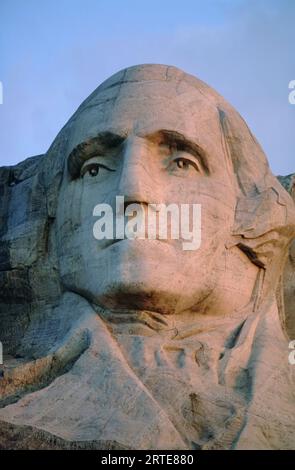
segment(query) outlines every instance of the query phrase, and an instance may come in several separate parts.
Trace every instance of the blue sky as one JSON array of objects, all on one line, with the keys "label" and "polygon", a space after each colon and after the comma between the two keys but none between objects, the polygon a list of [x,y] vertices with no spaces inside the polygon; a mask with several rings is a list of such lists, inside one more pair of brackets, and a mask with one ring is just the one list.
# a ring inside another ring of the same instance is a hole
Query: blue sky
[{"label": "blue sky", "polygon": [[4,100],[0,108],[0,165],[14,164],[30,156],[45,152],[58,132],[81,102],[103,80],[121,68],[140,63],[160,63],[174,65],[200,78],[215,88],[239,110],[262,145],[276,174],[287,174],[295,171],[294,133],[295,109],[288,101],[288,83],[295,78],[295,0],[136,0],[0,0],[0,80],[3,84]]}]

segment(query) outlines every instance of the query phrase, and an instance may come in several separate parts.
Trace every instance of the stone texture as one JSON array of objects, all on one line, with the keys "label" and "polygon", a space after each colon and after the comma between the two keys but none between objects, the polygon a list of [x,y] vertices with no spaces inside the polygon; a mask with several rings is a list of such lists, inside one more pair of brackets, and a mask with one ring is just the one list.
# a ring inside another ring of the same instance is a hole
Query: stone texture
[{"label": "stone texture", "polygon": [[[290,247],[288,258],[285,266],[283,278],[284,290],[284,296],[283,300],[284,306],[285,312],[284,310],[285,321],[284,319],[285,329],[287,334],[292,341],[295,337],[295,239]],[[285,177],[279,176],[279,180],[292,196],[295,202],[295,174],[292,174]]]},{"label": "stone texture", "polygon": [[[294,297],[295,280],[294,259],[295,207],[292,198],[292,177],[279,177],[286,190],[272,174],[261,148],[238,113],[206,84],[174,67],[158,65],[144,65],[125,69],[104,82],[88,97],[61,131],[46,154],[28,159],[18,165],[0,168],[0,280],[1,284],[0,335],[5,354],[3,376],[0,380],[0,448],[276,449],[293,449],[295,444],[295,368],[288,363],[288,341],[295,338]],[[93,238],[93,207],[100,202],[114,203],[115,195],[124,195],[127,202],[154,203],[202,203],[202,243],[199,251],[182,251],[181,240],[125,240],[114,244]],[[89,164],[106,166],[93,178],[87,170]],[[183,169],[176,164],[177,158],[198,162]],[[80,179],[81,166],[86,174]]]}]

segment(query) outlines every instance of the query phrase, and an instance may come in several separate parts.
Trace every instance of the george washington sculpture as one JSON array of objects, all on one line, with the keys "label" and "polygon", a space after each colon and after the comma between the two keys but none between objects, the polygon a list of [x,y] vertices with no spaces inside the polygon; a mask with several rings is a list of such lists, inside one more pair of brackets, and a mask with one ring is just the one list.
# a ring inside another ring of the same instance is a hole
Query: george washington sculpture
[{"label": "george washington sculpture", "polygon": [[[288,363],[288,333],[285,322],[282,275],[290,244],[295,235],[295,206],[290,196],[271,173],[265,155],[239,114],[216,92],[199,80],[174,67],[161,65],[141,65],[122,70],[101,84],[82,104],[58,135],[46,154],[31,158],[13,167],[1,167],[0,234],[1,238],[0,259],[1,292],[0,335],[5,355],[0,386],[0,447],[11,448],[190,449],[287,449],[295,446],[295,368]],[[136,203],[145,209],[148,204],[200,204],[202,208],[202,243],[197,251],[185,251],[178,239],[97,240],[93,235],[93,209],[98,202],[113,205],[117,195],[124,195],[126,205]]]}]

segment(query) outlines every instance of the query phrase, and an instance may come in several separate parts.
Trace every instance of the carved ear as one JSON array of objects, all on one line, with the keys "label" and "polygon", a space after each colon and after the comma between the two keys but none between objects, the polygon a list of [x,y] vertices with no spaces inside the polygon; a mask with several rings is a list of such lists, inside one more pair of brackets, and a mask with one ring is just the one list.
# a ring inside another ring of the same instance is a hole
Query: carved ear
[{"label": "carved ear", "polygon": [[[262,149],[241,117],[231,108],[227,106],[226,109],[218,108],[220,124],[224,140],[225,150],[232,167],[232,171],[235,176],[237,192],[240,196],[237,201],[234,226],[232,233],[232,239],[228,242],[227,247],[238,246],[249,258],[253,263],[262,268],[266,268],[270,263],[274,263],[276,255],[283,260],[288,246],[291,240],[295,235],[295,206],[290,196],[271,172]],[[280,262],[276,259],[276,268]]]},{"label": "carved ear", "polygon": [[235,222],[232,233],[233,237],[227,245],[228,248],[235,245],[239,247],[249,258],[253,263],[262,268],[266,268],[276,255],[280,255],[280,259],[284,260],[284,254],[291,239],[294,234],[294,222],[295,208],[290,211],[290,198],[288,194],[284,194],[283,188],[278,188],[280,192],[275,187],[271,187],[258,194],[246,197],[239,198],[237,202],[235,214]]},{"label": "carved ear", "polygon": [[288,337],[288,328],[283,290],[282,276],[284,267],[289,251],[289,246],[295,234],[295,205],[286,191],[280,185],[272,175],[270,176],[274,181],[274,186],[279,185],[278,189],[272,186],[255,195],[239,198],[236,205],[235,220],[231,240],[226,244],[227,248],[236,246],[245,253],[252,263],[261,268],[258,279],[254,308],[259,308],[263,299],[270,299],[276,297],[281,325],[284,333]]}]

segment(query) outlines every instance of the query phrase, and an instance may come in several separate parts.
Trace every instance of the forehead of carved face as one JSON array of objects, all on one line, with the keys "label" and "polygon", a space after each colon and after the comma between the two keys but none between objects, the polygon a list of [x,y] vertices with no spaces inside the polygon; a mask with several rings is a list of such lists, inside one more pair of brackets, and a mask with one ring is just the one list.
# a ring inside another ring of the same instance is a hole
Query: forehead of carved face
[{"label": "forehead of carved face", "polygon": [[[157,152],[157,143],[161,150],[164,145],[178,144],[190,151],[199,161],[206,174],[213,173],[216,179],[221,177],[224,183],[228,182],[228,177],[224,180],[227,170],[227,164],[224,152],[218,110],[213,98],[210,102],[200,91],[184,82],[179,84],[176,80],[167,81],[151,80],[139,82],[129,82],[108,87],[99,91],[78,110],[71,130],[68,149],[69,157],[69,169],[73,177],[78,176],[81,163],[87,158],[100,152],[108,157],[112,148],[118,147],[124,142],[125,147],[132,143],[137,146],[137,152],[143,149],[137,156],[137,160],[147,160],[149,165],[153,163],[153,157]],[[123,153],[115,151],[117,158]],[[81,153],[73,151],[81,149]],[[83,144],[87,144],[84,149]]]},{"label": "forehead of carved face", "polygon": [[[68,165],[61,189],[58,210],[58,246],[62,281],[69,289],[84,293],[97,303],[109,306],[123,305],[130,307],[152,309],[167,312],[185,310],[192,307],[214,290],[222,273],[218,266],[217,259],[221,259],[233,223],[236,198],[233,181],[234,176],[225,153],[217,108],[214,102],[184,81],[153,79],[134,80],[105,83],[82,105],[69,123],[68,142]],[[115,198],[119,195],[124,196],[126,202],[135,202],[145,204],[201,204],[201,245],[197,251],[183,251],[183,239],[158,240],[126,240],[114,243],[109,240],[96,240],[93,235],[93,208],[100,203],[108,203],[115,209]]]}]

